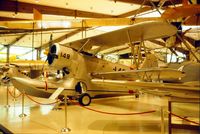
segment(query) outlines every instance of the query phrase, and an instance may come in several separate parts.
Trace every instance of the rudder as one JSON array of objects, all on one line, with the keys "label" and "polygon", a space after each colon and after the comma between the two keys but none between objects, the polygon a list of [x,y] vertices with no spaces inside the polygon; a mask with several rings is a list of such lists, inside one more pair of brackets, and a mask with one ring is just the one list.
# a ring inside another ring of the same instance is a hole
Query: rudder
[{"label": "rudder", "polygon": [[142,69],[143,68],[153,68],[158,67],[158,60],[156,56],[154,54],[148,53],[146,56],[146,57],[140,68]]}]

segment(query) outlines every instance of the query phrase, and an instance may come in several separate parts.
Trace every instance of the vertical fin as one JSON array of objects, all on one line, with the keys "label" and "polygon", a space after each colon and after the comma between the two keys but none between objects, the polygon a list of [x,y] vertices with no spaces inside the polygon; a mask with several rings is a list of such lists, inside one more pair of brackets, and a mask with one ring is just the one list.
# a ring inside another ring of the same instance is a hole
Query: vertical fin
[{"label": "vertical fin", "polygon": [[140,68],[142,69],[143,68],[153,68],[158,67],[158,60],[156,56],[154,54],[148,53],[146,56],[146,57]]}]

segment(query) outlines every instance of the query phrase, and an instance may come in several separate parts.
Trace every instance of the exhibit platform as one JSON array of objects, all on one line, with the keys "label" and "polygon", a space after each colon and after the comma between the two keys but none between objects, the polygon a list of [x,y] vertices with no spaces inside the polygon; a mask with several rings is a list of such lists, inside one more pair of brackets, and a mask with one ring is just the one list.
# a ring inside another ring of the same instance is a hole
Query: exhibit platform
[{"label": "exhibit platform", "polygon": [[[62,103],[57,110],[52,110],[55,105],[41,105],[36,102],[48,104],[40,99],[34,97],[28,98],[31,97],[24,96],[24,113],[27,116],[21,117],[19,116],[23,114],[22,103],[22,97],[21,92],[15,91],[15,95],[16,99],[13,98],[14,88],[9,86],[8,103],[7,100],[7,90],[6,86],[0,86],[0,129],[1,133],[28,134],[58,134],[63,133],[64,128],[68,128],[72,131],[68,132],[71,134],[137,134],[160,134],[164,132],[166,134],[168,133],[168,97],[162,97],[146,94],[141,94],[139,98],[135,98],[135,95],[117,97],[96,99],[92,100],[91,106],[83,107],[76,103],[69,101],[67,107]],[[192,115],[187,118],[198,123],[199,119],[199,107],[188,105],[175,104],[174,106],[175,114],[182,115],[190,113]],[[173,133],[176,134],[198,134],[198,131],[179,129],[181,130],[174,130]],[[172,121],[180,124],[185,123],[189,123],[178,118],[174,117]],[[164,112],[162,115],[161,108]],[[66,113],[65,108],[68,108]],[[162,119],[163,116],[164,122]]]}]

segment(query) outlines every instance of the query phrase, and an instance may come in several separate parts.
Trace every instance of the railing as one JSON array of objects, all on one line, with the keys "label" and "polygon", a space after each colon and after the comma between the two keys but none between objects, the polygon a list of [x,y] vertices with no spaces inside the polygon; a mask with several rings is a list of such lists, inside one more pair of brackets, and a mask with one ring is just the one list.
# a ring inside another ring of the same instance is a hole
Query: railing
[{"label": "railing", "polygon": [[[194,121],[190,119],[189,119],[188,115],[191,113],[186,113],[187,115],[182,116],[172,113],[172,106],[174,105],[171,105],[175,103],[182,104],[180,103],[184,104],[183,103],[187,104],[185,103],[189,104],[187,103],[193,104],[198,106],[197,108],[199,108],[199,102],[200,101],[191,101],[187,100],[189,101],[169,101],[168,104],[168,130],[169,134],[172,134],[173,127],[175,129],[185,129],[189,130],[196,131],[198,132],[200,129],[200,127],[199,118],[198,121]],[[174,116],[182,120],[182,123],[172,123],[172,116]],[[193,112],[192,110],[191,112]]]}]

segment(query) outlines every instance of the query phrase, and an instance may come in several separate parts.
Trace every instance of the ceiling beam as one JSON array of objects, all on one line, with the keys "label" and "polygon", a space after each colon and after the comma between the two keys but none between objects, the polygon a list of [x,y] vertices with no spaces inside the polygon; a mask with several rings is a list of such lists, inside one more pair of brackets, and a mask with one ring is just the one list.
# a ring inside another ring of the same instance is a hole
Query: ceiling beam
[{"label": "ceiling beam", "polygon": [[164,13],[163,13],[161,17],[165,18],[166,19],[177,19],[184,18],[189,16],[193,16],[200,13],[200,5],[188,5],[186,6],[182,6],[170,8],[167,8]]},{"label": "ceiling beam", "polygon": [[[10,29],[0,29],[0,35],[13,34],[28,33],[37,32],[41,32],[41,31],[45,32],[52,31],[59,31],[70,30],[74,28],[54,28],[40,29],[33,29],[35,30],[31,29],[14,29],[10,28],[12,29],[8,28]],[[43,34],[45,34],[44,32]]]},{"label": "ceiling beam", "polygon": [[41,49],[44,49],[50,46],[48,45],[51,43],[57,43],[62,41],[67,38],[72,36],[80,32],[81,30],[82,32],[82,29],[78,29],[76,30],[75,30],[71,32],[61,36],[57,38],[46,43],[41,46]]},{"label": "ceiling beam", "polygon": [[[141,5],[142,4],[144,0],[110,0],[108,1],[119,2],[128,3],[132,4],[136,4]],[[148,2],[148,0],[146,0],[146,3],[145,1],[144,5],[151,6],[150,2]]]},{"label": "ceiling beam", "polygon": [[19,12],[22,13],[33,13],[33,9],[35,8],[36,9],[42,14],[59,15],[66,16],[79,17],[96,18],[107,18],[116,17],[111,15],[98,13],[89,12],[85,11],[77,10],[62,8],[48,6],[33,4],[23,2],[8,0],[0,0],[0,11],[9,11],[17,13]]},{"label": "ceiling beam", "polygon": [[152,10],[152,7],[143,7],[139,9],[138,9],[125,13],[122,14],[116,17],[120,17],[120,18],[132,16],[137,14],[142,13],[147,11]]},{"label": "ceiling beam", "polygon": [[[28,30],[32,30],[34,25],[34,29],[41,29],[41,27],[39,26],[43,25],[46,27],[42,29],[52,28],[56,29],[57,28],[69,28],[67,29],[74,28],[83,28],[99,26],[116,26],[127,25],[131,25],[135,23],[146,21],[159,20],[161,21],[165,19],[163,19],[159,17],[155,17],[133,18],[126,18],[122,17],[124,18],[113,18],[95,19],[88,19],[80,20],[79,22],[67,21],[29,21],[0,21],[0,26],[5,28],[3,30],[9,29]],[[67,24],[68,24],[68,26],[64,25]]]},{"label": "ceiling beam", "polygon": [[[144,2],[144,0],[111,0],[109,1],[120,2],[133,4],[137,4],[140,5]],[[180,4],[182,3],[182,0],[167,0],[163,5],[163,6],[167,6],[171,5]],[[152,6],[152,3],[151,5],[150,0],[145,0],[145,1],[146,2],[142,5],[151,6]],[[151,0],[156,6],[159,4],[159,1],[155,1]]]},{"label": "ceiling beam", "polygon": [[27,19],[19,18],[15,18],[11,17],[13,18],[9,17],[1,17],[0,15],[0,21],[13,21],[18,20],[16,21],[21,20],[29,20]]}]

